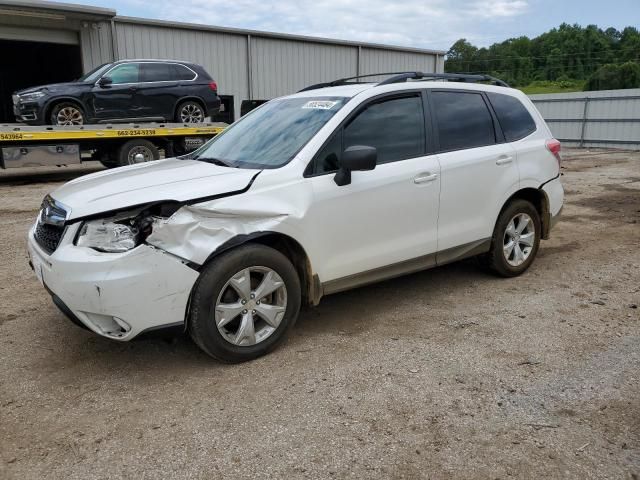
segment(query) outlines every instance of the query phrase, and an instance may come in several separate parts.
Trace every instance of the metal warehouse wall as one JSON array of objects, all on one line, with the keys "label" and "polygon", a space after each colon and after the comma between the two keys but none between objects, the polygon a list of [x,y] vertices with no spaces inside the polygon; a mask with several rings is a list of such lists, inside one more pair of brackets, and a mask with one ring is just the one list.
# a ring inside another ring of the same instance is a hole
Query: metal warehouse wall
[{"label": "metal warehouse wall", "polygon": [[357,75],[358,61],[358,47],[303,42],[278,39],[255,37],[251,36],[251,50],[252,82],[254,86],[253,97],[259,99],[268,99],[292,93],[312,84]]},{"label": "metal warehouse wall", "polygon": [[[443,72],[443,62],[441,69],[437,60],[436,55],[426,55],[421,53],[405,52],[399,52],[391,50],[378,49],[367,47],[362,47],[361,54],[361,72],[365,73],[378,72],[409,71],[415,70],[425,72]],[[439,57],[443,59],[443,55]]]},{"label": "metal warehouse wall", "polygon": [[138,58],[178,59],[197,63],[205,67],[218,83],[221,95],[234,95],[236,113],[240,111],[240,100],[248,98],[247,49],[247,40],[245,36],[188,29],[179,29],[152,25],[148,25],[119,20],[115,22],[115,27],[119,59]]},{"label": "metal warehouse wall", "polygon": [[[372,45],[304,38],[209,27],[200,25],[182,24],[115,16],[114,23],[117,47],[116,58],[159,58],[187,60],[203,65],[216,80],[221,94],[234,96],[236,119],[239,115],[241,101],[247,99],[269,99],[292,93],[312,84],[365,73],[386,71],[415,70],[442,72],[444,67],[443,54],[392,47],[388,49]],[[102,52],[109,52],[108,38],[97,35],[106,29],[101,29],[92,36],[82,36],[83,50],[98,52],[92,65],[85,65],[86,70],[104,62]]]},{"label": "metal warehouse wall", "polygon": [[83,67],[86,72],[102,64],[113,61],[114,55],[111,28],[110,22],[83,22],[80,31],[80,37]]},{"label": "metal warehouse wall", "polygon": [[76,43],[81,45],[83,69],[87,71],[99,65],[113,60],[111,28],[110,22],[93,19],[84,20],[64,17],[64,20],[54,20],[19,16],[15,17],[7,14],[0,17],[0,36],[10,39],[11,35],[1,35],[3,31],[13,29],[18,33],[26,34],[34,41],[46,41],[56,43],[71,43],[61,39],[60,32],[77,37]]},{"label": "metal warehouse wall", "polygon": [[233,95],[235,115],[239,116],[241,102],[246,99],[265,100],[292,93],[312,84],[365,73],[415,70],[441,73],[444,69],[444,52],[440,51],[390,46],[229,28],[118,16],[115,10],[78,4],[74,5],[37,0],[0,0],[0,5],[10,13],[0,15],[0,38],[18,39],[54,43],[80,44],[82,69],[86,72],[104,63],[119,59],[138,58],[181,59],[203,65],[218,82],[220,95]]},{"label": "metal warehouse wall", "polygon": [[624,90],[609,90],[593,92],[576,92],[560,94],[549,94],[531,95],[530,97],[549,125],[554,135],[569,146],[620,148],[640,150],[640,89],[628,89]]}]

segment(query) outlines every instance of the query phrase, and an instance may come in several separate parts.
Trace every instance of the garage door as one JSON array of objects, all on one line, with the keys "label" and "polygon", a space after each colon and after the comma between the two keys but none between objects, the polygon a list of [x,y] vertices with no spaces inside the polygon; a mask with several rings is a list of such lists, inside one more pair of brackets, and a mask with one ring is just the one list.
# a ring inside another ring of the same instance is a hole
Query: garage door
[{"label": "garage door", "polygon": [[17,26],[0,25],[0,39],[37,42],[54,43],[58,44],[75,45],[79,45],[79,37],[77,32],[69,30],[47,29]]}]

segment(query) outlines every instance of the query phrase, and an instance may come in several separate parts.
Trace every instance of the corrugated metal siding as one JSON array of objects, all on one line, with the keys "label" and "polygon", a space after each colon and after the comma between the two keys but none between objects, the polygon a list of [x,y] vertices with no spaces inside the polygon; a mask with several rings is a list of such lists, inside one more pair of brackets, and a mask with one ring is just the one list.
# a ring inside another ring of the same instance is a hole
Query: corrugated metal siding
[{"label": "corrugated metal siding", "polygon": [[[83,67],[85,72],[92,69],[101,64],[113,60],[110,24],[109,22],[92,20],[83,21],[71,18],[53,21],[48,19],[33,17],[3,15],[0,19],[0,30],[3,25],[21,27],[28,31],[27,28],[36,28],[41,31],[41,35],[46,36],[49,32],[51,41],[55,43],[57,38],[56,31],[67,31],[71,34],[79,35],[79,41],[81,48]],[[41,37],[33,39],[43,41]]]},{"label": "corrugated metal siding", "polygon": [[247,43],[246,36],[185,29],[169,28],[116,21],[116,33],[119,57],[123,59],[128,58],[143,58],[176,59],[194,62],[203,66],[218,83],[220,95],[234,95],[236,117],[239,113],[240,101],[248,98],[247,57]]},{"label": "corrugated metal siding", "polygon": [[391,50],[376,49],[363,47],[361,51],[361,74],[381,72],[411,71],[432,72],[439,72],[443,71],[443,62],[441,65],[441,70],[436,62],[436,56],[431,54],[425,54],[413,52],[402,52]]},{"label": "corrugated metal siding", "polygon": [[258,37],[251,36],[252,52],[251,57],[252,63],[253,97],[257,99],[268,99],[292,93],[312,84],[357,75],[357,47],[320,44]]},{"label": "corrugated metal siding", "polygon": [[[191,61],[203,65],[217,81],[222,95],[234,95],[236,119],[239,115],[241,101],[249,98],[248,44],[251,48],[251,99],[270,99],[295,92],[311,84],[358,75],[358,45],[336,45],[317,42],[266,37],[254,34],[249,35],[148,24],[116,18],[116,34],[119,58],[169,58]],[[389,50],[367,47],[362,47],[360,55],[360,72],[406,70],[443,71],[445,61],[440,56],[437,63],[435,54]]]},{"label": "corrugated metal siding", "polygon": [[575,92],[563,94],[554,94],[532,95],[530,97],[549,125],[554,135],[570,146],[601,147],[612,148],[640,149],[640,89],[628,89],[626,90],[612,90],[593,92]]},{"label": "corrugated metal siding", "polygon": [[292,93],[312,84],[373,72],[418,70],[428,72],[444,70],[444,58],[433,53],[401,50],[395,47],[388,49],[375,45],[359,45],[355,43],[297,37],[281,38],[276,35],[263,32],[217,30],[211,27],[163,22],[125,17],[114,17],[115,39],[112,38],[112,26],[110,20],[95,16],[84,20],[68,17],[62,21],[24,17],[4,17],[0,19],[0,25],[42,28],[45,33],[47,27],[77,32],[81,47],[83,68],[85,72],[114,59],[141,58],[176,59],[194,62],[203,66],[218,82],[220,95],[234,95],[236,119],[239,115],[241,101],[247,99],[268,99]]},{"label": "corrugated metal siding", "polygon": [[86,24],[80,27],[80,38],[83,68],[85,72],[89,71],[102,64],[113,61],[114,57],[110,22],[86,22]]}]

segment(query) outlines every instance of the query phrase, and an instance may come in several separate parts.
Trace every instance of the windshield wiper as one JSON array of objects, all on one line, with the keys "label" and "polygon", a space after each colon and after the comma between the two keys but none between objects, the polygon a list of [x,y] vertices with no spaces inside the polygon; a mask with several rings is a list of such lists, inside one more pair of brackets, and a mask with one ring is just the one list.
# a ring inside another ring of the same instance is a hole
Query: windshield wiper
[{"label": "windshield wiper", "polygon": [[209,157],[197,157],[192,159],[202,161],[220,166],[228,167],[231,168],[235,168],[235,166],[229,163],[217,158]]}]

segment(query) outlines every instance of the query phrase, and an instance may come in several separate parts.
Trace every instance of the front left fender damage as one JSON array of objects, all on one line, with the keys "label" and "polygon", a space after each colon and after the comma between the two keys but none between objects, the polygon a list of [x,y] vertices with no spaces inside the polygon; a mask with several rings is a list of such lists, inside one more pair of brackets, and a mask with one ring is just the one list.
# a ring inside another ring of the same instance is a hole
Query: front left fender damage
[{"label": "front left fender damage", "polygon": [[179,257],[200,265],[219,247],[235,237],[245,236],[264,231],[278,231],[289,217],[301,214],[289,203],[275,201],[271,198],[254,197],[249,201],[245,201],[240,205],[236,196],[194,205],[188,205],[181,208],[168,218],[155,220],[152,233],[147,239],[147,243]]}]

